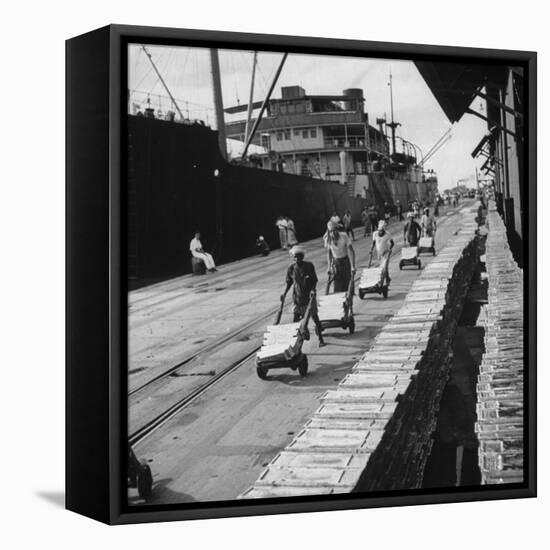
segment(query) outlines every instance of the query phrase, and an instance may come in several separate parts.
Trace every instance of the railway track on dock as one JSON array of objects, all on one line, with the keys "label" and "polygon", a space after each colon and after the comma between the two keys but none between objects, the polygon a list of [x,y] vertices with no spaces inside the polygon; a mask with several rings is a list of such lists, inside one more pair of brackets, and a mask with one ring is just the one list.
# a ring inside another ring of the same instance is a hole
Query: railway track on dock
[{"label": "railway track on dock", "polygon": [[[144,411],[140,414],[143,418],[136,420],[132,418],[136,426],[129,428],[128,440],[131,445],[135,445],[141,442],[159,428],[182,412],[187,407],[204,394],[216,384],[237,369],[252,359],[261,346],[251,343],[253,347],[244,345],[244,349],[236,352],[236,357],[217,370],[206,373],[199,373],[177,374],[178,370],[185,366],[192,367],[193,363],[210,358],[222,350],[229,344],[236,341],[244,333],[263,323],[271,317],[275,315],[280,307],[274,307],[259,315],[237,329],[219,339],[209,343],[197,350],[191,352],[174,364],[128,392],[128,409],[131,417],[133,403],[141,406]],[[176,389],[168,392],[168,397],[164,391],[171,386],[175,378],[186,376],[197,376],[203,374],[210,376],[204,383],[187,388],[183,390],[184,396],[179,398],[180,391]],[[397,240],[401,227],[392,229],[397,229],[398,235],[393,234],[392,237]],[[155,410],[155,398],[160,402]],[[396,252],[402,247],[396,243]],[[154,400],[149,409],[149,400]],[[323,283],[320,279],[319,283],[321,287]]]},{"label": "railway track on dock", "polygon": [[203,394],[214,385],[222,379],[254,357],[257,351],[260,347],[259,346],[243,358],[233,363],[215,375],[208,381],[191,392],[158,415],[130,434],[128,438],[130,445],[135,445],[150,435],[158,428],[170,420]]},{"label": "railway track on dock", "polygon": [[198,359],[205,354],[212,352],[220,348],[232,340],[238,337],[245,332],[251,329],[256,325],[266,320],[278,312],[279,307],[275,307],[248,322],[248,323],[229,333],[222,338],[206,345],[197,350],[190,353],[175,364],[128,392],[128,397],[133,397],[137,395],[162,380],[170,376],[180,368]]}]

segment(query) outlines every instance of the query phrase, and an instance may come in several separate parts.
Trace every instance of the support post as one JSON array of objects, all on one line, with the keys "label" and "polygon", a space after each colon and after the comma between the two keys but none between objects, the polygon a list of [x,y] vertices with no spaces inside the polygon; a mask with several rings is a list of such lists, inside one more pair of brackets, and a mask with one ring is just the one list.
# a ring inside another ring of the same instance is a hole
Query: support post
[{"label": "support post", "polygon": [[214,102],[218,135],[219,148],[223,158],[227,160],[227,147],[225,133],[225,126],[223,110],[223,106],[221,85],[218,50],[216,49],[210,49],[212,79],[213,83]]}]

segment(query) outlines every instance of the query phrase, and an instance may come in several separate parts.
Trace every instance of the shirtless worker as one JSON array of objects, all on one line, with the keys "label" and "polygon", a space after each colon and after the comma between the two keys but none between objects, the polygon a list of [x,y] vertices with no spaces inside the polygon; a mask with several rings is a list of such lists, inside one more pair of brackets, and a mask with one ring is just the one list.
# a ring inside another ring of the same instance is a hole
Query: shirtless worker
[{"label": "shirtless worker", "polygon": [[339,230],[339,227],[333,222],[329,221],[327,225],[328,230],[324,239],[324,244],[327,249],[327,258],[329,278],[333,272],[334,278],[334,292],[347,292],[351,277],[356,272],[355,261],[355,253],[351,241],[346,233]]},{"label": "shirtless worker", "polygon": [[[298,322],[303,319],[309,303],[311,292],[316,292],[316,286],[318,281],[313,263],[304,260],[305,255],[305,251],[302,247],[297,245],[292,248],[290,253],[294,260],[287,270],[286,279],[286,289],[279,299],[283,302],[291,286],[293,286],[293,299],[294,303],[293,318],[293,322]],[[317,312],[316,298],[314,296],[311,311],[311,317],[315,325],[320,347],[325,345],[320,322]]]}]

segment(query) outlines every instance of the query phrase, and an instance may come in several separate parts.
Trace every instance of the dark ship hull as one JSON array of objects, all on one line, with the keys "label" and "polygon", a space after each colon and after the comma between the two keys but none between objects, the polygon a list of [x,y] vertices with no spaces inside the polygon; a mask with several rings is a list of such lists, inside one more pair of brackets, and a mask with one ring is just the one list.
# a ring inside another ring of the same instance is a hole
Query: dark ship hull
[{"label": "dark ship hull", "polygon": [[[128,242],[128,276],[131,288],[188,273],[191,269],[189,244],[196,231],[200,231],[204,248],[213,253],[218,264],[254,255],[256,237],[263,235],[272,249],[279,246],[275,219],[284,214],[294,220],[299,240],[303,241],[321,236],[326,229],[327,221],[335,211],[341,216],[345,210],[350,210],[354,222],[359,223],[361,210],[369,201],[380,205],[387,201],[393,204],[391,185],[383,178],[371,177],[366,198],[351,197],[346,186],[307,177],[229,164],[224,160],[219,151],[216,132],[199,124],[187,125],[139,116],[128,116]],[[405,204],[409,194],[406,186],[400,186],[400,200]]]}]

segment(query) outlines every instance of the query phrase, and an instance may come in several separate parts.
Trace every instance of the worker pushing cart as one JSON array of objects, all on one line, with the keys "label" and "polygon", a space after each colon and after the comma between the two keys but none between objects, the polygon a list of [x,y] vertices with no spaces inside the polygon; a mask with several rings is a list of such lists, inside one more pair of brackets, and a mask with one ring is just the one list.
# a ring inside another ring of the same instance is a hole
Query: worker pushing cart
[{"label": "worker pushing cart", "polygon": [[388,286],[391,280],[389,273],[389,260],[395,243],[389,234],[386,230],[386,221],[381,220],[378,225],[378,230],[373,235],[373,240],[371,248],[371,259],[373,250],[376,247],[377,256],[380,263],[380,287]]},{"label": "worker pushing cart", "polygon": [[[302,320],[309,305],[311,293],[315,293],[318,280],[313,263],[304,260],[305,255],[305,251],[303,247],[296,245],[291,249],[290,253],[294,260],[287,270],[286,281],[286,288],[281,298],[281,302],[284,303],[285,297],[292,286],[293,288],[293,298],[294,302],[293,321],[296,322]],[[316,327],[316,332],[319,339],[319,346],[325,345],[322,335],[322,330],[317,313],[317,304],[314,298],[311,310],[311,317]]]},{"label": "worker pushing cart", "polygon": [[418,244],[418,254],[425,252],[432,253],[435,257],[435,234],[437,228],[435,218],[431,216],[428,208],[425,208],[421,221],[421,227],[422,235]]},{"label": "worker pushing cart", "polygon": [[327,252],[328,278],[334,280],[334,293],[347,292],[351,279],[355,273],[356,269],[355,264],[355,252],[352,245],[351,240],[345,232],[341,231],[335,222],[331,220],[327,225],[327,231],[324,237],[324,244]]}]

